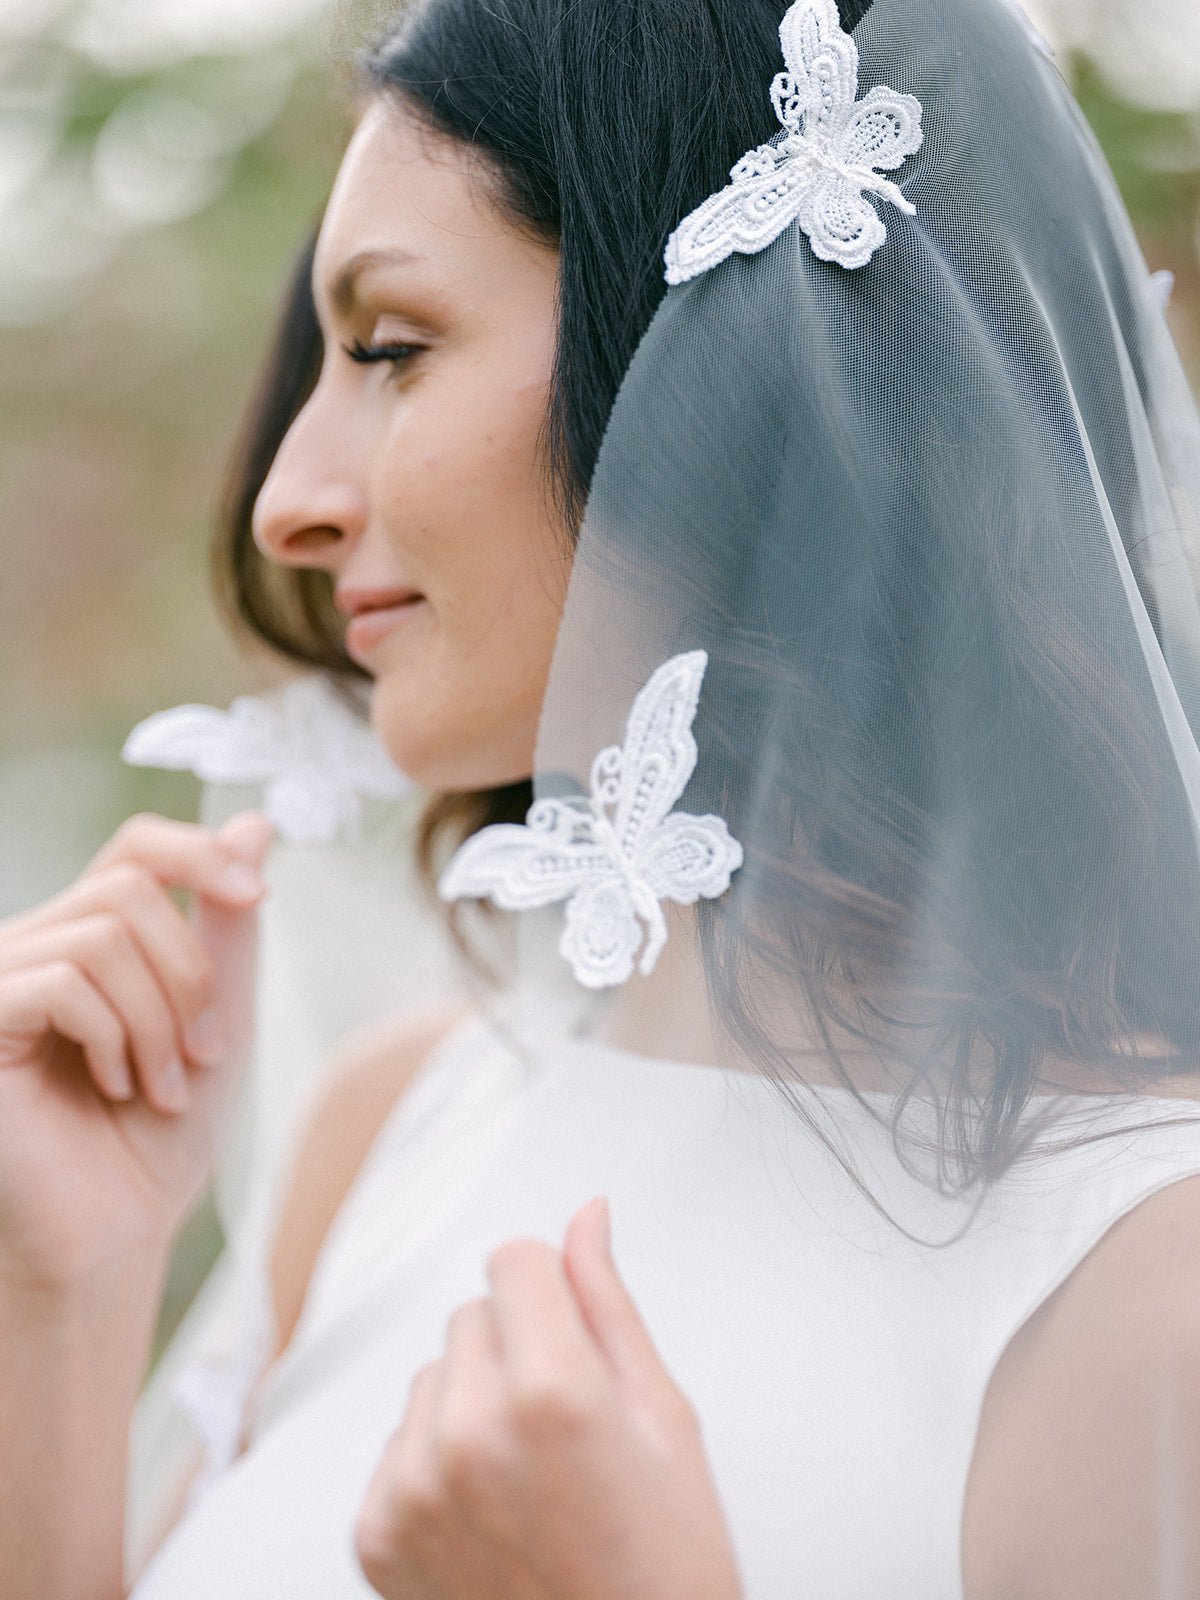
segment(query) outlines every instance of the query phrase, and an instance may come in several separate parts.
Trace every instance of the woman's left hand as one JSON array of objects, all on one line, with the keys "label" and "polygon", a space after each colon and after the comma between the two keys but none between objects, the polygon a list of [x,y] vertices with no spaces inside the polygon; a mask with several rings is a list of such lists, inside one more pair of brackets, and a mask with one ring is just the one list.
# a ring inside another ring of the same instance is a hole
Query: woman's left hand
[{"label": "woman's left hand", "polygon": [[464,1304],[451,1319],[444,1356],[416,1374],[403,1424],[389,1441],[355,1526],[357,1554],[370,1584],[387,1600],[739,1600],[741,1591],[734,1556],[693,1408],[668,1374],[611,1257],[606,1202],[593,1200],[572,1219],[562,1251],[524,1239],[501,1246],[488,1261],[491,1296]]}]

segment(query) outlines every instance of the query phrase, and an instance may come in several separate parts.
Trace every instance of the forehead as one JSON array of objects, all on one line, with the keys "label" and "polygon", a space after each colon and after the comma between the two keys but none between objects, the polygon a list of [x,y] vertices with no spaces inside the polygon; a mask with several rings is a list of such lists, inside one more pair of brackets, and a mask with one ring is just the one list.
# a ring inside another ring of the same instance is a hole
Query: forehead
[{"label": "forehead", "polygon": [[488,169],[466,147],[431,132],[400,107],[377,97],[368,104],[355,130],[339,170],[323,220],[314,263],[314,288],[318,304],[341,312],[350,308],[334,293],[339,281],[349,291],[348,267],[378,258],[402,268],[405,255],[444,289],[473,282],[502,268],[507,258],[530,249],[501,214],[490,191]]}]

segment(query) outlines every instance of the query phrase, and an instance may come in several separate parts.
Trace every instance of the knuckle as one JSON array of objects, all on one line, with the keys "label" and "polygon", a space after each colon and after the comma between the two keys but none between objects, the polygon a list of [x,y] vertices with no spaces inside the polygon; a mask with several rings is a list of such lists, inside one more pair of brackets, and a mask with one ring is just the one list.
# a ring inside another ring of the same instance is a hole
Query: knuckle
[{"label": "knuckle", "polygon": [[54,968],[58,963],[48,963],[36,968],[14,968],[0,975],[0,1006],[6,1009],[10,1007],[15,1011],[21,1011],[31,995],[48,992],[55,982]]},{"label": "knuckle", "polygon": [[397,1530],[401,1537],[414,1535],[437,1526],[444,1518],[446,1510],[446,1498],[442,1484],[427,1476],[413,1475],[402,1482],[395,1500],[395,1516]]},{"label": "knuckle", "polygon": [[378,1561],[385,1562],[417,1547],[423,1538],[435,1531],[446,1520],[447,1506],[443,1485],[425,1473],[420,1474],[392,1461],[386,1473],[377,1480],[360,1513],[358,1526],[362,1542]]},{"label": "knuckle", "polygon": [[135,848],[160,835],[164,824],[164,819],[153,813],[147,812],[140,812],[132,815],[122,822],[113,836],[113,842],[128,847]]},{"label": "knuckle", "polygon": [[132,941],[126,924],[120,915],[111,911],[99,911],[79,921],[75,936],[77,948],[84,954],[89,956],[102,955],[114,952],[124,956],[129,954]]},{"label": "knuckle", "polygon": [[478,1490],[493,1477],[497,1463],[496,1454],[490,1442],[471,1421],[448,1421],[443,1427],[439,1448],[439,1460],[443,1480],[451,1496],[459,1499],[474,1497]]},{"label": "knuckle", "polygon": [[40,968],[40,981],[38,987],[59,992],[79,991],[86,980],[75,962],[65,957],[58,957],[47,962]]},{"label": "knuckle", "polygon": [[165,883],[148,865],[134,861],[123,861],[113,868],[115,897],[131,911],[138,912],[147,917],[156,915],[164,905],[171,907],[172,903]]},{"label": "knuckle", "polygon": [[145,865],[137,861],[126,858],[115,862],[105,870],[107,883],[117,897],[133,900],[146,899],[158,892],[157,880]]},{"label": "knuckle", "polygon": [[588,1396],[579,1387],[551,1374],[543,1374],[514,1385],[510,1398],[510,1414],[513,1430],[519,1438],[532,1443],[576,1438],[590,1426],[591,1408]]}]

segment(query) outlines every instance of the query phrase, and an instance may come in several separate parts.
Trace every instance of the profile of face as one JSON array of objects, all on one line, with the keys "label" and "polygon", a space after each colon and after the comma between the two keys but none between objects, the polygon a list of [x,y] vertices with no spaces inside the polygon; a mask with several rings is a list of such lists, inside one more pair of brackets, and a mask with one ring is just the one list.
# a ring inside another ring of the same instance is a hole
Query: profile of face
[{"label": "profile of face", "polygon": [[375,678],[371,720],[396,763],[422,786],[451,792],[496,787],[527,778],[570,566],[569,534],[550,492],[544,436],[557,334],[558,253],[521,232],[499,209],[481,159],[467,147],[432,133],[397,105],[377,97],[363,111],[337,177],[318,240],[312,285],[326,350],[317,386],[282,443],[254,508],[254,541],[268,558],[292,567],[321,567],[333,576],[340,609],[364,615],[347,628],[347,649]]}]

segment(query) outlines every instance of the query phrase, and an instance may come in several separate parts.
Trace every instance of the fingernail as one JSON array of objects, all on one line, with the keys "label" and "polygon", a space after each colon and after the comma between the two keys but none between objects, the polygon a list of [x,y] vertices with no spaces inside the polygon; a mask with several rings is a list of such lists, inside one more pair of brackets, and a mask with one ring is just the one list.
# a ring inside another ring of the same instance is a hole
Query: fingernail
[{"label": "fingernail", "polygon": [[600,1198],[598,1205],[602,1221],[602,1235],[604,1243],[606,1249],[611,1250],[611,1212],[608,1198]]},{"label": "fingernail", "polygon": [[127,1064],[122,1061],[115,1065],[114,1073],[113,1096],[121,1102],[130,1102],[135,1097],[135,1090],[132,1072]]},{"label": "fingernail", "polygon": [[219,1058],[223,1050],[223,1039],[216,1011],[211,1009],[199,1016],[185,1031],[185,1044],[190,1055],[201,1062],[210,1063]]},{"label": "fingernail", "polygon": [[249,867],[241,864],[233,864],[224,870],[218,882],[219,889],[224,893],[240,899],[256,898],[265,893],[266,886],[259,874]]},{"label": "fingernail", "polygon": [[167,1109],[176,1112],[182,1112],[188,1109],[191,1099],[185,1066],[177,1057],[169,1063],[163,1074],[160,1086],[160,1099]]}]

